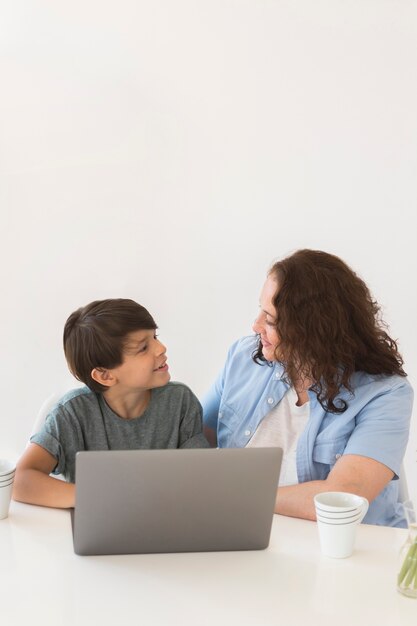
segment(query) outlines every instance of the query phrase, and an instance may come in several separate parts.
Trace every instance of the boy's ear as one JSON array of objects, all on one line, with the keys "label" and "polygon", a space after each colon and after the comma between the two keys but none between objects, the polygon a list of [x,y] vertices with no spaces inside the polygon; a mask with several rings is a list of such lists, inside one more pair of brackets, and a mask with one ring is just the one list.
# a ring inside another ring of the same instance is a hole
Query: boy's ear
[{"label": "boy's ear", "polygon": [[117,382],[114,376],[111,371],[104,368],[94,368],[91,372],[91,378],[98,383],[108,387],[113,386]]}]

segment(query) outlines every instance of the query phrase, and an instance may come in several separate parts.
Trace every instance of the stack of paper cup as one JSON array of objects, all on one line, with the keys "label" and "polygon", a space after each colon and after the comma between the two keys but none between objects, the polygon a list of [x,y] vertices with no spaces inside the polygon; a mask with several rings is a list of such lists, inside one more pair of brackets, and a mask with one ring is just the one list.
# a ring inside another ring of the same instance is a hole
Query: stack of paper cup
[{"label": "stack of paper cup", "polygon": [[11,499],[15,470],[15,463],[5,459],[0,459],[0,520],[8,517],[9,508]]},{"label": "stack of paper cup", "polygon": [[345,558],[351,555],[353,551],[357,525],[360,524],[368,509],[369,505],[367,499],[357,495],[344,492],[326,492],[315,495],[314,499],[319,536],[322,553],[327,556],[335,558]]}]

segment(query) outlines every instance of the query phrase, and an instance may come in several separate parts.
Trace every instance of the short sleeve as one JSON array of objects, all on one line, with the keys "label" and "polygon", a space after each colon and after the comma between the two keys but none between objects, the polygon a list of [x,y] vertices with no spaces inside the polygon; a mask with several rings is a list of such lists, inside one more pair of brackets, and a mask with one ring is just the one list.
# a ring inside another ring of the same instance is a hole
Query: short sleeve
[{"label": "short sleeve", "polygon": [[30,438],[30,442],[41,446],[57,459],[57,464],[53,471],[54,474],[61,474],[68,478],[69,466],[69,460],[75,455],[75,451],[83,448],[80,444],[80,434],[73,420],[71,421],[68,416],[63,405],[58,404],[48,415],[42,428]]},{"label": "short sleeve", "polygon": [[183,410],[180,427],[179,448],[203,448],[210,447],[202,431],[202,408],[196,396],[187,387],[184,396],[184,401]]},{"label": "short sleeve", "polygon": [[390,388],[378,394],[363,407],[356,417],[356,425],[347,443],[344,453],[369,457],[382,463],[391,469],[398,477],[408,441],[410,423],[413,401],[413,391],[407,380],[403,379]]}]

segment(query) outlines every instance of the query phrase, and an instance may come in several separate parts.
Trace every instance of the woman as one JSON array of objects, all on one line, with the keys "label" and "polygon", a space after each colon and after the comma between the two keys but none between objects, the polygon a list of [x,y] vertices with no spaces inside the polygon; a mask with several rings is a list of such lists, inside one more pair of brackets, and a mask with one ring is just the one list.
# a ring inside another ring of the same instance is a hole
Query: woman
[{"label": "woman", "polygon": [[203,402],[206,436],[219,447],[280,446],[285,450],[275,509],[279,514],[315,520],[313,495],[326,491],[346,491],[365,496],[371,503],[365,519],[366,523],[405,527],[403,511],[398,499],[398,478],[408,438],[413,396],[395,341],[389,337],[379,314],[380,310],[363,281],[340,258],[321,251],[300,250],[271,267],[261,293],[259,314],[252,327],[256,335],[238,340],[230,349],[225,366]]}]

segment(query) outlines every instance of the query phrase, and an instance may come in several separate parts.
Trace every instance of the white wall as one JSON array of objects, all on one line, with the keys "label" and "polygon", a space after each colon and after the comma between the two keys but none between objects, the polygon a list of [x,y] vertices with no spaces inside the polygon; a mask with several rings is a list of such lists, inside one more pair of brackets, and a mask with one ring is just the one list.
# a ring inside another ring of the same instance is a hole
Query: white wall
[{"label": "white wall", "polygon": [[[399,338],[411,381],[416,385],[416,229],[412,225],[416,210],[417,132],[417,4],[416,0],[207,0],[106,0],[45,1],[3,0],[0,6],[0,38],[2,45],[0,120],[1,281],[3,294],[0,326],[2,401],[0,417],[0,452],[22,449],[40,403],[56,388],[71,383],[62,354],[61,338],[64,321],[76,307],[102,297],[132,297],[147,306],[157,319],[168,350],[172,373],[202,395],[215,375],[232,340],[250,331],[264,274],[273,260],[301,247],[320,248],[342,256],[365,279],[384,308],[393,336]],[[409,481],[417,501],[416,421],[406,458]]]}]

